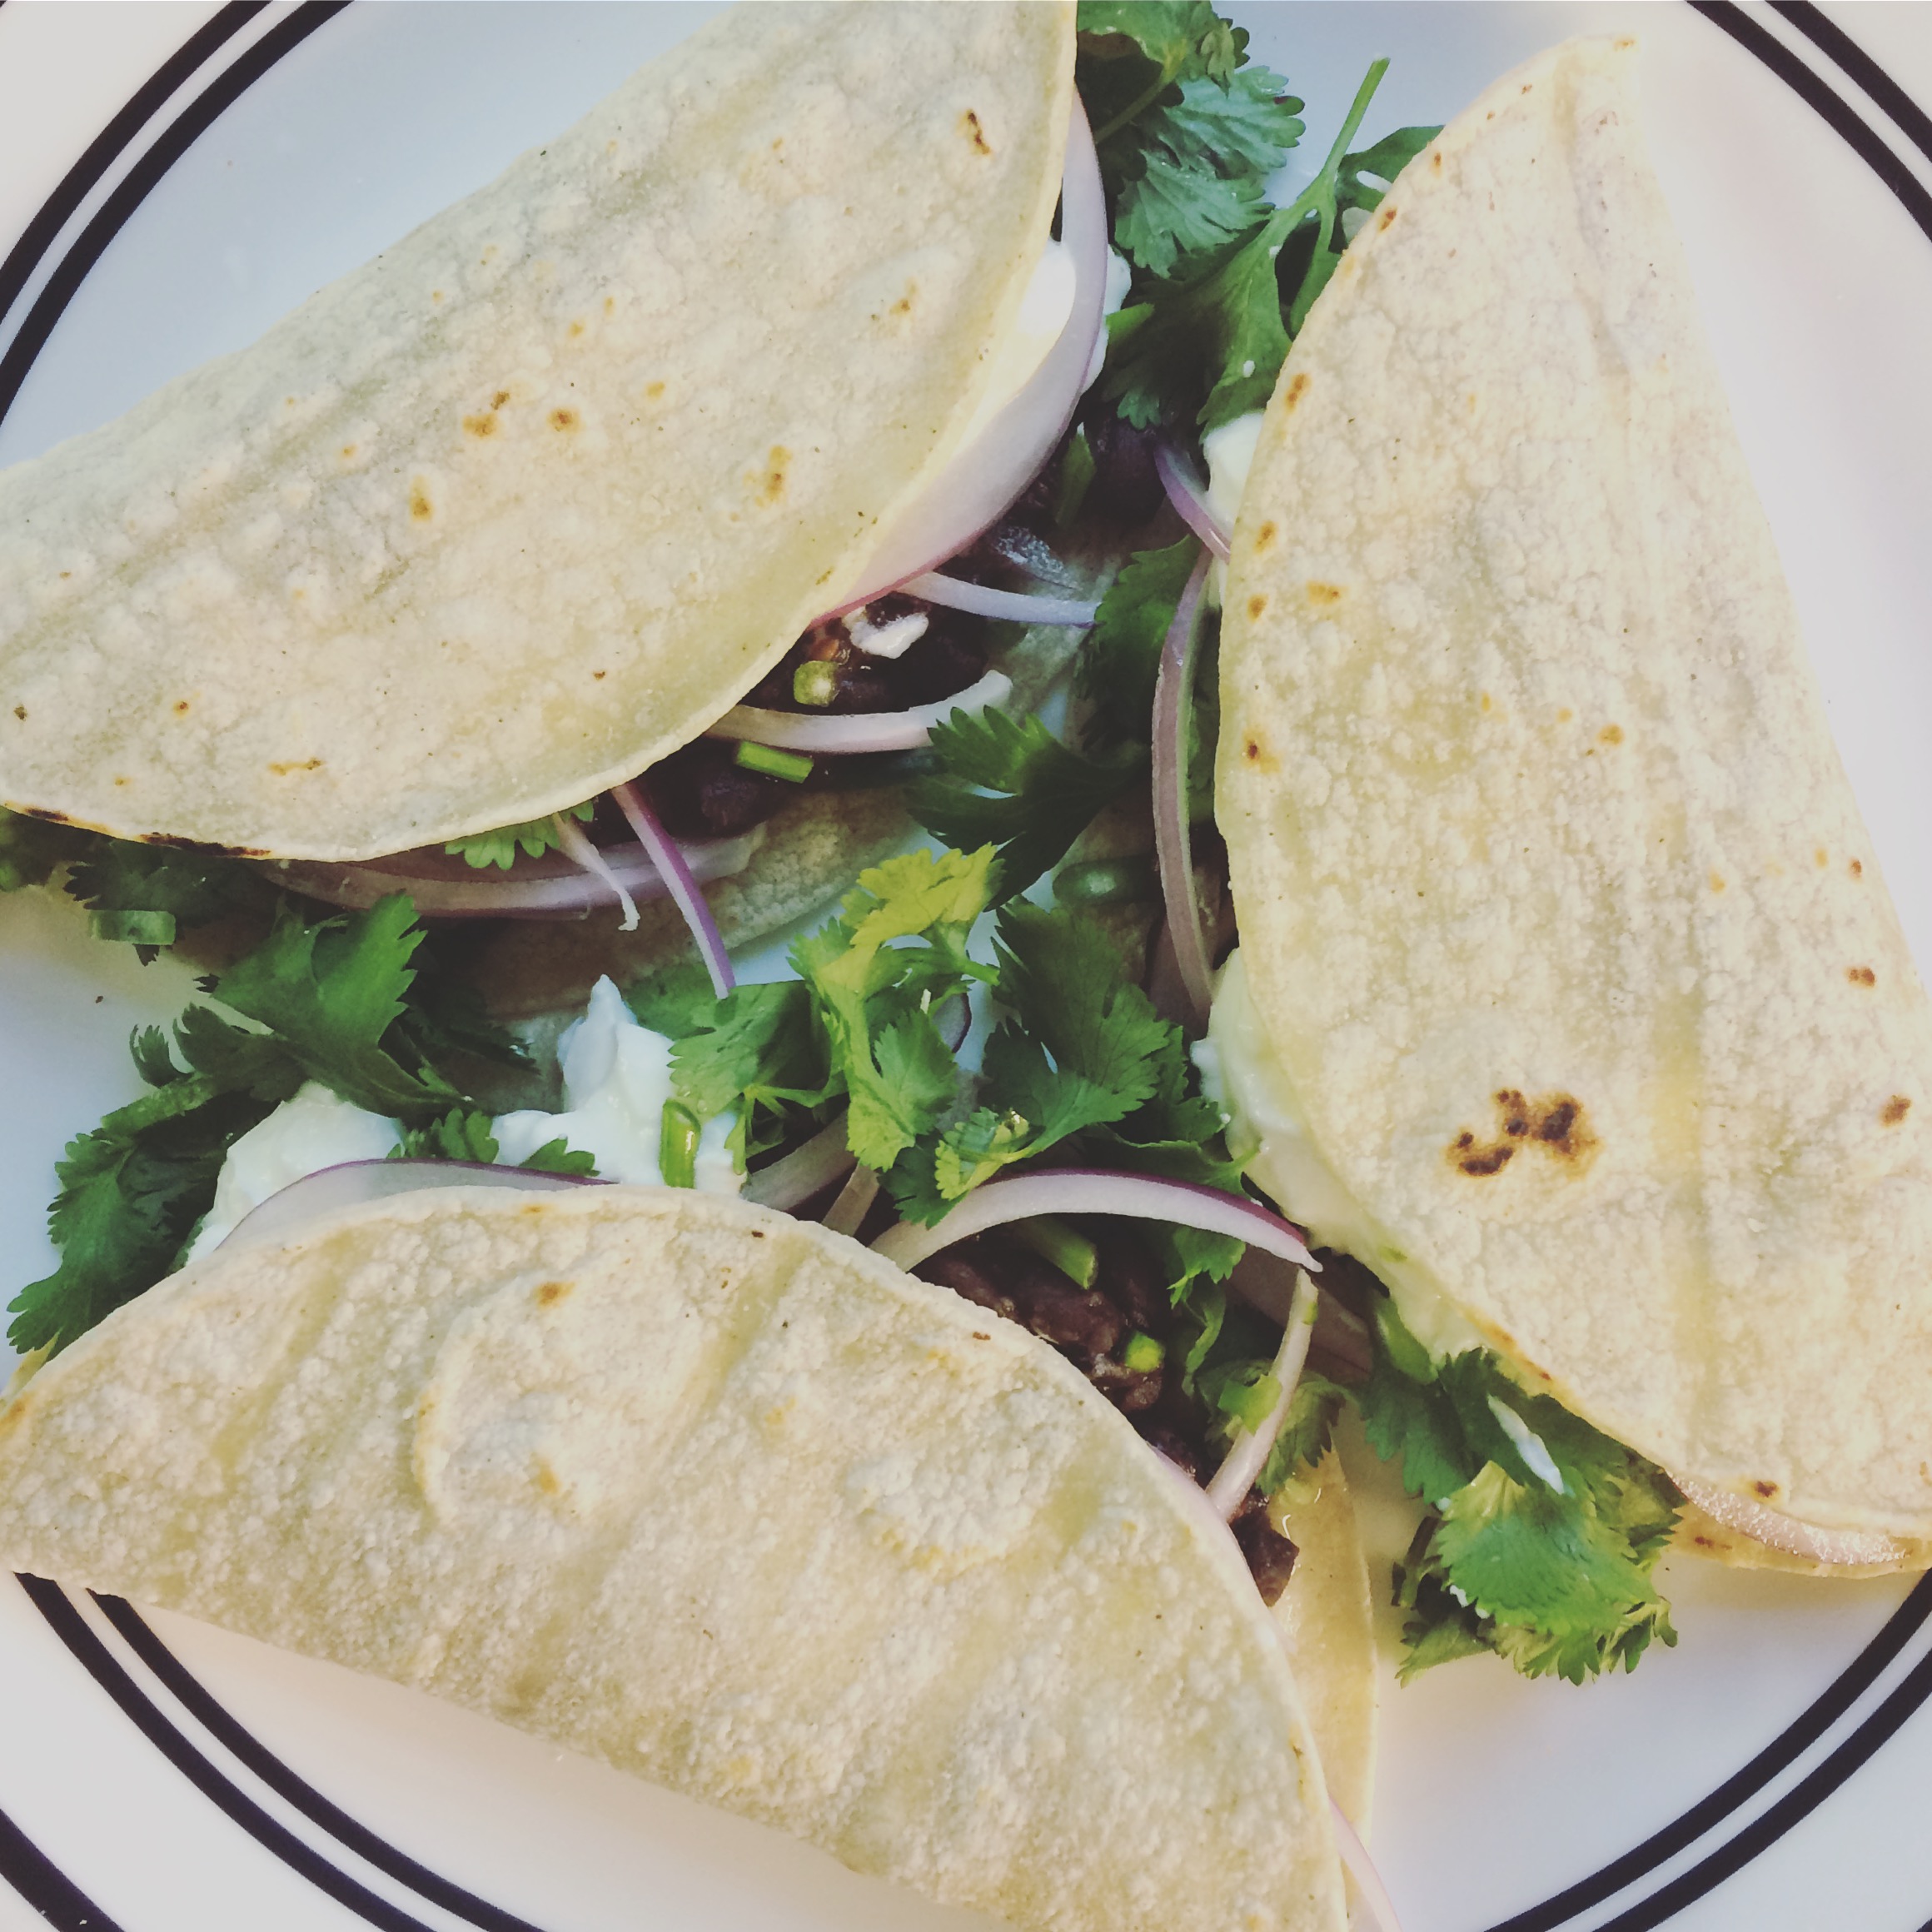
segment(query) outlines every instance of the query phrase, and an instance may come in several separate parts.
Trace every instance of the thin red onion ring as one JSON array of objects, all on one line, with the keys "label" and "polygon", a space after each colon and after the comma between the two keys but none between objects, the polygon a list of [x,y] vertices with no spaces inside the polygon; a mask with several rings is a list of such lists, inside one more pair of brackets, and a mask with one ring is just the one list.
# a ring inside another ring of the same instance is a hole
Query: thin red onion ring
[{"label": "thin red onion ring", "polygon": [[1025,624],[1089,629],[1096,620],[1098,603],[1013,592],[975,584],[937,572],[928,572],[906,580],[899,590],[935,605],[984,617]]},{"label": "thin red onion ring", "polygon": [[[399,890],[410,893],[419,916],[438,919],[579,917],[610,901],[611,889],[560,851],[520,859],[510,873],[471,868],[461,857],[426,849],[361,864],[276,860],[269,867],[276,880],[311,898],[351,909],[365,909]],[[626,844],[600,848],[605,864],[635,901],[662,898],[668,890],[663,876],[641,844]],[[757,840],[747,836],[681,847],[683,856],[694,877],[707,880],[732,876],[748,864]]]},{"label": "thin red onion ring", "polygon": [[279,1190],[246,1214],[217,1247],[220,1250],[281,1243],[302,1226],[329,1212],[407,1193],[457,1187],[483,1187],[538,1192],[609,1184],[595,1179],[487,1163],[414,1158],[367,1160],[340,1163],[317,1171]]},{"label": "thin red onion ring", "polygon": [[1103,322],[1107,266],[1108,218],[1095,148],[1083,107],[1076,95],[1069,124],[1061,196],[1061,238],[1073,258],[1076,288],[1068,323],[1030,379],[971,440],[942,474],[890,525],[865,571],[864,579],[830,615],[855,608],[957,554],[1006,510],[1038,472],[1071,422]]},{"label": "thin red onion ring", "polygon": [[959,710],[974,712],[1000,703],[1012,693],[1011,681],[999,671],[989,670],[973,685],[951,696],[926,705],[889,713],[807,714],[740,705],[725,713],[704,734],[711,738],[747,740],[781,749],[814,753],[847,754],[914,749],[929,744],[931,727]]},{"label": "thin red onion ring", "polygon": [[632,780],[611,787],[610,794],[664,878],[667,889],[683,915],[704,959],[717,997],[722,998],[734,988],[735,979],[724,943],[696,879],[675,842],[670,838]]},{"label": "thin red onion ring", "polygon": [[1195,655],[1202,619],[1204,583],[1211,560],[1203,550],[1188,580],[1164,640],[1154,696],[1152,725],[1153,816],[1158,869],[1175,960],[1196,1031],[1205,1029],[1212,999],[1212,967],[1193,879],[1187,801],[1187,734]]},{"label": "thin red onion ring", "polygon": [[1034,1172],[990,1182],[973,1191],[933,1227],[902,1220],[871,1244],[874,1250],[906,1270],[958,1242],[1008,1222],[1046,1214],[1101,1214],[1156,1220],[1228,1235],[1316,1272],[1319,1270],[1294,1227],[1251,1199],[1199,1185],[1143,1174],[1103,1169],[1058,1168]]},{"label": "thin red onion ring", "polygon": [[1219,560],[1226,561],[1230,556],[1231,532],[1214,512],[1200,478],[1180,448],[1164,436],[1155,443],[1154,465],[1170,504],[1193,532]]},{"label": "thin red onion ring", "polygon": [[1317,1291],[1307,1272],[1299,1271],[1287,1312],[1282,1343],[1272,1370],[1280,1387],[1280,1395],[1258,1429],[1240,1432],[1206,1488],[1207,1499],[1223,1520],[1231,1520],[1263,1469],[1287,1418],[1308,1354],[1317,1307]]},{"label": "thin red onion ring", "polygon": [[1905,1544],[1880,1532],[1823,1530],[1802,1522],[1787,1514],[1710,1483],[1671,1473],[1669,1478],[1690,1503],[1716,1521],[1745,1536],[1788,1555],[1825,1565],[1845,1566],[1896,1565],[1910,1554]]},{"label": "thin red onion ring", "polygon": [[791,1211],[849,1172],[856,1162],[848,1146],[846,1116],[843,1110],[833,1121],[784,1157],[746,1178],[742,1198],[779,1210]]}]

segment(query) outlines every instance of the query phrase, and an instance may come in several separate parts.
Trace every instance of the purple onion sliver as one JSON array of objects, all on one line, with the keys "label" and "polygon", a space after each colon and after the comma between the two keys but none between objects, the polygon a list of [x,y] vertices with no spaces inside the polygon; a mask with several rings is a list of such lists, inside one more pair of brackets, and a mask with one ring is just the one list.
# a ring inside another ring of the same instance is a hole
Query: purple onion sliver
[{"label": "purple onion sliver", "polygon": [[1068,600],[1004,590],[973,583],[936,572],[928,572],[907,580],[898,588],[929,603],[991,619],[1033,625],[1090,629],[1095,621],[1098,607],[1097,602]]},{"label": "purple onion sliver", "polygon": [[1373,1922],[1372,1932],[1401,1932],[1400,1923],[1386,1886],[1365,1845],[1337,1801],[1331,1796],[1332,1820],[1337,1850],[1346,1871],[1355,1881],[1362,1903],[1367,1905]]},{"label": "purple onion sliver", "polygon": [[716,995],[721,998],[733,989],[736,983],[726,948],[707,902],[676,844],[669,837],[632,781],[614,786],[610,793],[642,844],[663,874],[670,894],[684,916],[706,965]]},{"label": "purple onion sliver", "polygon": [[872,1244],[876,1252],[907,1270],[960,1240],[1009,1222],[1047,1214],[1103,1214],[1153,1220],[1229,1235],[1312,1271],[1319,1270],[1295,1227],[1256,1202],[1218,1189],[1143,1174],[1105,1169],[1056,1168],[995,1180],[973,1191],[934,1227],[901,1221]]},{"label": "purple onion sliver", "polygon": [[1103,325],[1108,221],[1097,156],[1083,107],[1076,95],[1069,122],[1061,196],[1061,237],[1073,259],[1076,287],[1068,322],[1034,374],[889,527],[859,585],[828,615],[839,615],[884,593],[959,553],[1010,506],[1046,462],[1073,416]]},{"label": "purple onion sliver", "polygon": [[784,711],[741,705],[727,712],[706,729],[708,737],[744,740],[799,752],[838,755],[916,749],[929,744],[931,727],[960,710],[973,713],[1003,702],[1012,691],[1011,681],[998,670],[989,670],[972,685],[949,697],[900,711],[833,715]]},{"label": "purple onion sliver", "polygon": [[747,1177],[742,1198],[775,1209],[791,1211],[849,1172],[856,1162],[847,1144],[846,1116],[843,1110],[829,1125],[779,1160]]},{"label": "purple onion sliver", "polygon": [[1212,998],[1212,966],[1193,879],[1187,795],[1187,730],[1206,575],[1211,560],[1203,551],[1187,582],[1163,645],[1155,691],[1153,719],[1153,805],[1158,870],[1175,961],[1192,1013],[1193,1030],[1202,1031],[1207,1025]]},{"label": "purple onion sliver", "polygon": [[281,1243],[311,1222],[336,1211],[405,1194],[459,1187],[479,1187],[540,1192],[607,1184],[593,1179],[486,1163],[422,1159],[381,1159],[340,1163],[312,1173],[278,1191],[243,1217],[217,1247],[218,1251]]},{"label": "purple onion sliver", "polygon": [[1220,561],[1226,561],[1230,555],[1231,533],[1213,511],[1199,477],[1180,450],[1165,436],[1156,443],[1154,456],[1156,469],[1170,504],[1193,533]]}]

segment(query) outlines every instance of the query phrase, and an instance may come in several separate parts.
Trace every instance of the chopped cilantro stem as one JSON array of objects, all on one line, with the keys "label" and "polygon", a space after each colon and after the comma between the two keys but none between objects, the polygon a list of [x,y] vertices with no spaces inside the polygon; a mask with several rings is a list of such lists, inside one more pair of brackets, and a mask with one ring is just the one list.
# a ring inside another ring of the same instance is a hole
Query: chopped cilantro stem
[{"label": "chopped cilantro stem", "polygon": [[1010,1232],[1014,1238],[1039,1255],[1085,1291],[1093,1288],[1098,1273],[1098,1258],[1094,1242],[1054,1217],[1040,1217],[1013,1223]]},{"label": "chopped cilantro stem", "polygon": [[177,937],[177,916],[170,911],[97,910],[89,914],[90,935],[97,939],[152,946],[172,945]]},{"label": "chopped cilantro stem", "polygon": [[695,1185],[695,1161],[700,1130],[697,1117],[690,1108],[675,1100],[667,1101],[662,1110],[659,1158],[659,1166],[665,1186],[692,1189]]},{"label": "chopped cilantro stem", "polygon": [[792,686],[794,701],[801,705],[822,708],[830,705],[837,694],[839,681],[836,666],[829,662],[813,660],[799,665],[794,670]]},{"label": "chopped cilantro stem", "polygon": [[811,756],[757,744],[748,740],[739,741],[734,754],[734,761],[739,767],[799,784],[811,775],[814,762]]},{"label": "chopped cilantro stem", "polygon": [[1151,862],[1143,855],[1121,859],[1086,861],[1063,867],[1053,877],[1054,903],[1063,906],[1091,906],[1142,902],[1153,899],[1158,889]]},{"label": "chopped cilantro stem", "polygon": [[1123,1348],[1122,1357],[1123,1366],[1132,1373],[1150,1373],[1162,1367],[1165,1357],[1165,1347],[1158,1339],[1143,1332],[1137,1331],[1130,1334]]},{"label": "chopped cilantro stem", "polygon": [[1093,139],[1097,149],[1155,102],[1173,82],[1184,60],[1184,51],[1163,64],[1154,82],[1093,133]]}]

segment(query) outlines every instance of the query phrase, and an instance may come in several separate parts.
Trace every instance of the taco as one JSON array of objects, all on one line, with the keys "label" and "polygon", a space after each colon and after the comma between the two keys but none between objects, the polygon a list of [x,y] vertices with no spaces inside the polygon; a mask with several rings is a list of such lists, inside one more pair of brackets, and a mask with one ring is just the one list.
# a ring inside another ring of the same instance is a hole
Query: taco
[{"label": "taco", "polygon": [[[1697,320],[1686,263],[1642,148],[1628,40],[1560,47],[1499,82],[1407,168],[1314,306],[1270,402],[1234,530],[1222,623],[1217,799],[1241,934],[1213,1008],[1220,1065],[1254,1152],[1249,1171],[1297,1220],[1374,1271],[1428,1359],[1492,1350],[1530,1402],[1544,1393],[1667,1471],[1695,1504],[1689,1546],[1736,1553],[1707,1517],[1820,1566],[1924,1565],[1932,1541],[1932,1015],[1830,735],[1787,591]],[[1531,1495],[1554,1466],[1521,1410],[1504,1486]]]},{"label": "taco", "polygon": [[[1023,1925],[1337,1928],[1346,1922],[1324,1779],[1282,1646],[1231,1541],[1073,1367],[1016,1328],[816,1226],[689,1190],[588,1187],[535,1193],[456,1186],[336,1211],[280,1240],[237,1241],[115,1314],[28,1380],[0,1413],[0,1552],[14,1566],[161,1605],[441,1695],[823,1845],[849,1864]],[[1335,1616],[1312,1607],[1297,1641],[1347,1629],[1354,1571],[1340,1551]]]},{"label": "taco", "polygon": [[[434,864],[331,884],[303,862],[363,862],[496,833],[504,854],[564,843],[605,789],[656,768],[650,796],[674,837],[728,841],[795,799],[809,755],[734,756],[769,710],[874,712],[1033,696],[1055,654],[1037,638],[1019,675],[995,674],[955,613],[876,600],[972,537],[1032,476],[1071,413],[1100,317],[1098,231],[1077,274],[1049,231],[1068,157],[1074,32],[1071,6],[937,8],[827,5],[727,15],[636,75],[575,127],[302,305],[252,346],[177,378],[125,416],[0,474],[0,797],[15,809],[116,835],[291,862],[283,882],[355,905],[401,883],[436,911]],[[844,807],[819,797],[792,811],[771,860],[738,894],[740,931],[770,924],[825,889],[818,826]],[[1049,362],[1065,366],[1024,436],[1010,419]],[[874,852],[906,822],[876,809],[861,839]],[[818,666],[794,703],[789,657]]]}]

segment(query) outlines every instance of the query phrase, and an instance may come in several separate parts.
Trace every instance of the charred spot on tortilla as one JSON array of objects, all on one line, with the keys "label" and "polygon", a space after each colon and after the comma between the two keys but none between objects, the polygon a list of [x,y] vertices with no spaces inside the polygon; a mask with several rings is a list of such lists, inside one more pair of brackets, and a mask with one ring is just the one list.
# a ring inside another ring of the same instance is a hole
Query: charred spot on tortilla
[{"label": "charred spot on tortilla", "polygon": [[1282,396],[1283,411],[1292,411],[1307,390],[1310,379],[1305,372],[1297,372],[1288,382]]},{"label": "charred spot on tortilla", "polygon": [[1257,621],[1264,615],[1269,600],[1265,593],[1257,593],[1249,598],[1247,608],[1249,619],[1253,621]]},{"label": "charred spot on tortilla", "polygon": [[1306,585],[1307,598],[1311,603],[1319,605],[1332,605],[1341,601],[1344,593],[1340,586],[1311,580]]},{"label": "charred spot on tortilla", "polygon": [[784,496],[787,483],[787,471],[792,458],[792,451],[782,446],[775,446],[770,450],[758,495],[758,502],[767,506],[776,505]]},{"label": "charred spot on tortilla", "polygon": [[174,713],[178,715],[187,714],[191,708],[190,701],[184,699],[176,701],[172,707]]},{"label": "charred spot on tortilla", "polygon": [[1253,548],[1257,555],[1266,550],[1272,546],[1277,535],[1277,527],[1272,520],[1266,520],[1258,527],[1254,540]]},{"label": "charred spot on tortilla", "polygon": [[498,426],[497,417],[494,412],[483,412],[463,416],[461,426],[466,433],[479,439],[486,438],[493,435]]},{"label": "charred spot on tortilla", "polygon": [[1599,742],[1607,745],[1621,744],[1624,740],[1624,734],[1621,726],[1614,723],[1605,726],[1598,735]]},{"label": "charred spot on tortilla", "polygon": [[1396,206],[1392,203],[1384,205],[1377,218],[1377,227],[1383,230],[1390,227],[1397,217],[1398,211]]},{"label": "charred spot on tortilla", "polygon": [[1461,1130],[1447,1150],[1449,1161],[1461,1172],[1473,1178],[1489,1178],[1501,1172],[1516,1152],[1519,1143],[1534,1143],[1581,1173],[1588,1165],[1600,1143],[1586,1123],[1582,1104],[1567,1093],[1553,1093],[1531,1100],[1518,1089],[1504,1088],[1492,1095],[1496,1117],[1496,1132],[1486,1143],[1478,1142],[1472,1130]]},{"label": "charred spot on tortilla", "polygon": [[271,763],[267,769],[277,776],[321,769],[324,762],[320,757],[315,757],[305,760]]},{"label": "charred spot on tortilla", "polygon": [[969,107],[962,114],[961,125],[975,151],[983,156],[990,157],[993,151],[985,138],[981,122],[976,112]]},{"label": "charred spot on tortilla", "polygon": [[1911,1100],[1906,1096],[1895,1094],[1887,1102],[1881,1113],[1882,1123],[1888,1127],[1896,1126],[1904,1121],[1910,1111],[1912,1104]]},{"label": "charred spot on tortilla", "polygon": [[560,433],[570,433],[580,426],[581,418],[579,411],[568,406],[560,406],[550,412],[549,419],[551,427]]},{"label": "charred spot on tortilla", "polygon": [[1779,1486],[1775,1481],[1765,1479],[1756,1479],[1751,1486],[1760,1498],[1769,1501],[1777,1495]]},{"label": "charred spot on tortilla", "polygon": [[434,508],[425,485],[420,481],[411,485],[409,500],[410,515],[416,520],[428,520],[434,516]]},{"label": "charred spot on tortilla", "polygon": [[1855,879],[1862,877],[1863,869],[1861,862],[1855,857],[1849,861],[1848,869],[1850,875]]},{"label": "charred spot on tortilla", "polygon": [[[184,835],[165,834],[142,834],[133,842],[165,849],[224,858],[258,859],[273,856],[261,849],[198,840]],[[55,814],[35,813],[35,816],[52,816]]]},{"label": "charred spot on tortilla", "polygon": [[539,1306],[546,1307],[553,1306],[565,1298],[571,1292],[573,1283],[551,1279],[542,1283],[535,1291],[534,1298]]},{"label": "charred spot on tortilla", "polygon": [[1863,965],[1850,967],[1846,969],[1845,977],[1849,983],[1867,988],[1875,986],[1875,973],[1870,967]]}]

